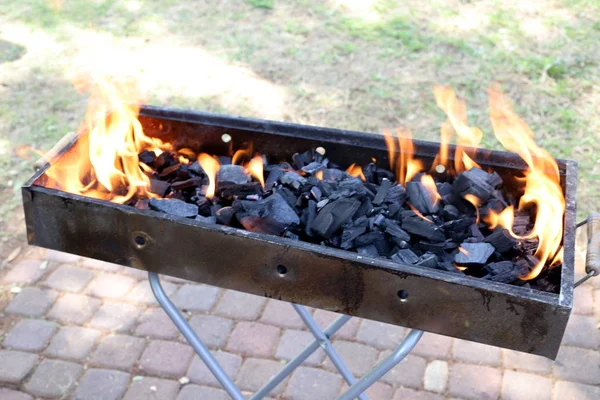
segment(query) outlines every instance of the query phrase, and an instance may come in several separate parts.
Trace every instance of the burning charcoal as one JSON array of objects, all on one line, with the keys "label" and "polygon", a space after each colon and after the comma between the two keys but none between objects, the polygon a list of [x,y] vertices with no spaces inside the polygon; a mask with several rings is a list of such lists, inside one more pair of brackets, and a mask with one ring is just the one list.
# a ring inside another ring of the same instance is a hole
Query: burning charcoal
[{"label": "burning charcoal", "polygon": [[499,174],[496,171],[492,171],[494,172],[488,174],[487,181],[489,185],[496,189],[500,187],[503,183],[503,181]]},{"label": "burning charcoal", "polygon": [[310,191],[310,192],[312,196],[317,202],[320,201],[322,195],[321,191],[317,186],[313,186]]},{"label": "burning charcoal", "polygon": [[181,166],[181,164],[177,163],[163,168],[161,171],[158,175],[159,177],[164,178],[170,177],[172,178],[177,175],[176,174]]},{"label": "burning charcoal", "polygon": [[494,247],[488,243],[469,243],[463,242],[460,246],[459,250],[463,249],[457,253],[454,259],[457,265],[466,266],[480,266],[486,264],[488,259],[495,251]]},{"label": "burning charcoal", "polygon": [[460,214],[459,210],[453,205],[449,204],[444,206],[442,213],[445,219],[449,220],[453,220],[459,218]]},{"label": "burning charcoal", "polygon": [[210,216],[211,214],[211,208],[212,204],[210,200],[204,197],[199,197],[195,202],[198,207],[198,214],[205,216]]},{"label": "burning charcoal", "polygon": [[139,161],[151,167],[155,160],[156,156],[154,152],[152,151],[142,151],[138,156]]},{"label": "burning charcoal", "polygon": [[387,196],[391,188],[392,184],[393,183],[389,180],[384,178],[382,181],[381,185],[377,191],[375,198],[373,200],[373,204],[378,205],[382,203]]},{"label": "burning charcoal", "polygon": [[295,169],[299,170],[301,169],[306,165],[312,162],[313,158],[312,151],[310,151],[310,150],[300,154],[299,153],[295,153],[292,157]]},{"label": "burning charcoal", "polygon": [[521,275],[515,270],[510,270],[512,271],[506,271],[496,275],[488,275],[483,277],[483,279],[487,279],[495,282],[506,283],[511,283],[515,282],[519,280]]},{"label": "burning charcoal", "polygon": [[198,206],[193,204],[189,204],[181,200],[175,199],[157,199],[153,198],[149,200],[149,205],[151,209],[165,213],[182,217],[193,218],[198,214]]},{"label": "burning charcoal", "polygon": [[344,227],[342,235],[342,241],[340,247],[343,249],[349,249],[356,246],[354,244],[354,239],[366,232],[366,226],[352,226],[348,227]]},{"label": "burning charcoal", "polygon": [[461,173],[456,178],[452,186],[455,192],[463,198],[469,194],[475,196],[483,202],[487,201],[490,198],[493,187],[488,182],[488,173],[478,168],[473,168],[469,170]]},{"label": "burning charcoal", "polygon": [[216,211],[216,220],[219,224],[226,225],[231,225],[231,221],[235,213],[235,210],[231,207],[224,207]]},{"label": "burning charcoal", "polygon": [[309,200],[308,205],[307,209],[306,207],[307,213],[307,219],[305,225],[305,231],[308,236],[314,236],[314,234],[311,228],[313,222],[316,217],[317,213],[317,203],[313,200]]},{"label": "burning charcoal", "polygon": [[308,174],[314,175],[316,172],[324,169],[327,167],[320,162],[313,161],[301,168],[302,171]]},{"label": "burning charcoal", "polygon": [[138,209],[145,210],[149,209],[149,201],[146,199],[140,199],[138,200],[137,200],[134,206],[134,207]]},{"label": "burning charcoal", "polygon": [[516,212],[514,217],[513,224],[513,232],[519,235],[521,235],[528,231],[528,227],[530,223],[530,217],[528,214],[524,213],[520,213]]},{"label": "burning charcoal", "polygon": [[493,233],[484,239],[484,242],[489,243],[500,253],[503,254],[514,248],[517,242],[509,233],[506,229],[496,229]]},{"label": "burning charcoal", "polygon": [[220,187],[217,191],[217,195],[222,198],[228,199],[235,198],[245,198],[252,195],[258,195],[262,193],[261,186],[259,182],[250,182],[242,184],[236,184],[228,185],[224,187]]},{"label": "burning charcoal", "polygon": [[446,231],[461,232],[468,228],[476,222],[476,217],[465,217],[445,222],[442,226]]},{"label": "burning charcoal", "polygon": [[497,275],[508,271],[512,271],[519,268],[510,261],[501,261],[496,263],[487,264],[484,268],[487,274],[492,275]]},{"label": "burning charcoal", "polygon": [[359,247],[356,249],[357,253],[363,256],[378,257],[379,255],[378,249],[373,245],[368,245],[363,247]]},{"label": "burning charcoal", "polygon": [[465,273],[461,271],[455,267],[452,263],[447,261],[442,261],[444,262],[438,262],[437,267],[438,269],[446,271],[460,274],[464,274]]},{"label": "burning charcoal", "polygon": [[171,185],[174,190],[182,190],[193,187],[197,187],[202,185],[202,178],[198,177],[194,177],[183,181],[173,182]]},{"label": "burning charcoal", "polygon": [[477,224],[472,224],[469,229],[471,234],[471,242],[477,243],[480,242],[484,241],[484,236],[481,232]]},{"label": "burning charcoal", "polygon": [[283,175],[284,175],[285,171],[280,169],[274,169],[270,171],[268,176],[265,182],[265,190],[269,190],[278,183]]},{"label": "burning charcoal", "polygon": [[198,216],[195,217],[195,220],[209,224],[216,224],[217,220],[218,219],[214,216],[206,217],[198,215]]},{"label": "burning charcoal", "polygon": [[241,166],[237,165],[221,165],[217,174],[217,187],[221,187],[229,185],[238,184],[242,184],[246,183],[250,181],[250,176],[246,172],[245,168]]},{"label": "burning charcoal", "polygon": [[429,192],[426,186],[420,182],[412,181],[406,183],[406,188],[408,199],[413,206],[419,211],[423,214],[431,214],[436,213],[439,209],[439,204],[437,203]]},{"label": "burning charcoal", "polygon": [[334,233],[342,226],[342,224],[351,218],[360,206],[360,202],[358,200],[350,198],[342,198],[328,204],[320,210],[311,227],[313,231],[326,238],[331,238]]},{"label": "burning charcoal", "polygon": [[[502,194],[498,191],[493,191],[492,196],[486,203],[486,208],[495,212],[495,213],[499,213],[505,209],[509,204],[502,198]],[[483,210],[480,210],[482,215],[487,215],[488,212],[483,212]]]},{"label": "burning charcoal", "polygon": [[446,182],[441,182],[443,183],[437,183],[436,185],[438,192],[438,194],[442,197],[444,197],[453,193],[452,185],[450,183]]},{"label": "burning charcoal", "polygon": [[407,218],[403,218],[402,223],[402,229],[409,233],[423,237],[428,239],[433,242],[441,242],[445,240],[445,235],[443,230],[432,222],[429,222],[415,215]]},{"label": "burning charcoal", "polygon": [[300,221],[294,210],[279,193],[275,193],[265,199],[257,201],[250,201],[244,200],[238,201],[234,201],[233,207],[236,211],[236,216],[238,220],[247,230],[260,233],[276,235],[280,235],[287,229],[292,226],[298,225]]},{"label": "burning charcoal", "polygon": [[280,180],[282,184],[285,184],[290,186],[297,190],[306,183],[306,178],[303,177],[296,173],[296,172],[289,171],[284,173]]},{"label": "burning charcoal", "polygon": [[294,208],[297,201],[298,200],[296,196],[291,190],[286,187],[282,187],[279,189],[277,189],[277,193],[278,193],[287,201],[290,206],[290,207]]},{"label": "burning charcoal", "polygon": [[169,193],[170,189],[170,183],[165,181],[150,178],[150,192],[155,194],[161,197],[164,197]]},{"label": "burning charcoal", "polygon": [[390,188],[385,199],[386,204],[387,203],[393,203],[400,204],[404,202],[406,200],[407,196],[406,191],[404,187],[398,184]]},{"label": "burning charcoal", "polygon": [[325,169],[323,175],[323,179],[329,181],[333,180],[334,181],[338,181],[342,179],[346,176],[345,172],[339,169],[327,168],[329,169]]},{"label": "burning charcoal", "polygon": [[363,168],[362,169],[364,177],[365,175],[366,182],[372,183],[376,184],[378,182],[377,178],[377,174],[376,172],[377,168],[375,164],[373,163],[369,163]]},{"label": "burning charcoal", "polygon": [[391,256],[391,259],[398,262],[408,264],[415,264],[419,261],[419,257],[412,251],[408,249],[401,249]]},{"label": "burning charcoal", "polygon": [[419,256],[419,261],[415,264],[417,265],[429,268],[436,268],[438,265],[437,258],[435,254],[428,252],[427,252],[420,257]]},{"label": "burning charcoal", "polygon": [[163,170],[164,169],[180,163],[178,161],[172,153],[168,151],[165,151],[162,153],[157,157],[155,159],[153,164],[154,168],[156,168],[158,172],[162,172]]},{"label": "burning charcoal", "polygon": [[189,173],[193,174],[197,176],[204,176],[205,174],[204,170],[202,168],[198,162],[199,161],[194,161],[194,162],[190,164],[187,166],[188,168]]},{"label": "burning charcoal", "polygon": [[228,165],[232,164],[232,158],[227,156],[219,156],[218,159],[220,165]]},{"label": "burning charcoal", "polygon": [[384,224],[385,230],[386,233],[393,237],[398,239],[402,241],[408,242],[411,239],[409,234],[398,226],[394,221],[387,219],[386,219]]}]

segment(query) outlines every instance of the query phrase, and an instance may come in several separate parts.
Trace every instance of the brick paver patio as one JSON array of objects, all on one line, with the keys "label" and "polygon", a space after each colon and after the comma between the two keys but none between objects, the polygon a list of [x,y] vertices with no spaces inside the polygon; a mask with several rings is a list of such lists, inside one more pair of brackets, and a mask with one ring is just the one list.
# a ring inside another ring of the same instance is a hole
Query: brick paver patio
[{"label": "brick paver patio", "polygon": [[[0,304],[4,330],[0,332],[0,400],[20,400],[38,398],[187,400],[192,399],[225,399],[229,398],[153,299],[145,273],[123,267],[30,247],[0,271],[0,289],[5,302]],[[600,354],[599,350],[600,282],[598,277],[577,290],[575,308],[557,361],[426,333],[421,342],[410,355],[368,391],[372,399],[485,399],[570,400],[600,399]],[[163,285],[224,368],[244,391],[253,392],[312,338],[289,304],[164,276]],[[334,345],[358,377],[396,346],[409,330],[366,320],[353,319],[334,338]],[[273,398],[296,400],[332,399],[347,387],[320,349],[274,391]],[[334,313],[318,310],[313,314],[322,327],[336,318]]]}]

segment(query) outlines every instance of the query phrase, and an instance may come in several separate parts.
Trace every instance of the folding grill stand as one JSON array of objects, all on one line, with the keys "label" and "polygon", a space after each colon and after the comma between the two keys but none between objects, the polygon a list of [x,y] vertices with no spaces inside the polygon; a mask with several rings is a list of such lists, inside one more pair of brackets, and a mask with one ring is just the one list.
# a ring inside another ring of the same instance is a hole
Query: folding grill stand
[{"label": "folding grill stand", "polygon": [[[261,399],[265,396],[288,376],[305,360],[320,347],[322,348],[350,387],[336,400],[351,400],[357,398],[361,400],[369,400],[364,392],[379,379],[406,357],[422,337],[423,331],[412,329],[402,343],[387,357],[378,364],[359,380],[355,378],[328,339],[350,320],[351,316],[345,315],[340,316],[324,330],[320,328],[305,307],[292,303],[292,306],[316,339],[289,362],[249,399],[254,400]],[[149,282],[156,299],[217,380],[234,400],[246,400],[240,390],[232,381],[212,355],[206,346],[196,334],[187,321],[167,296],[162,287],[157,273],[149,272]]]}]

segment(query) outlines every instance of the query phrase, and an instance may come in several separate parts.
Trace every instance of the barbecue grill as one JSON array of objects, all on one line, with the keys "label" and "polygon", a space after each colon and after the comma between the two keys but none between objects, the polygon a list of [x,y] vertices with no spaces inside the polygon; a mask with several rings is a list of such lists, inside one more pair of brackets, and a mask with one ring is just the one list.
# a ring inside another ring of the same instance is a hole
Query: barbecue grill
[{"label": "barbecue grill", "polygon": [[[557,160],[567,207],[564,217],[564,254],[559,293],[551,293],[365,256],[334,248],[197,221],[73,194],[45,187],[47,163],[40,168],[22,189],[29,243],[39,246],[149,271],[152,288],[159,301],[231,395],[237,389],[223,373],[161,289],[157,274],[163,274],[285,301],[292,303],[316,338],[312,352],[319,343],[327,345],[329,338],[351,315],[415,329],[383,365],[354,385],[354,380],[331,348],[325,349],[351,387],[345,398],[354,398],[405,356],[425,331],[548,357],[555,360],[572,308],[574,284],[574,261],[577,166],[573,161]],[[339,164],[368,163],[373,157],[386,164],[389,156],[383,137],[373,134],[149,106],[143,106],[139,118],[146,134],[164,141],[202,149],[213,154],[227,154],[228,144],[222,139],[225,133],[238,142],[253,142],[258,152],[287,160],[295,153],[310,148],[323,147],[328,158]],[[508,182],[528,167],[517,154],[479,149],[474,160],[483,167],[492,167]],[[301,305],[338,312],[346,315],[322,332]],[[440,149],[437,143],[415,141],[415,156],[431,163]],[[72,137],[59,144],[55,157],[60,157],[69,151],[79,137]],[[597,273],[600,263],[590,247],[587,278]],[[589,232],[598,227],[600,219],[590,218]],[[599,247],[598,239],[590,234],[592,249]],[[294,359],[286,368],[293,368],[298,362]]]}]

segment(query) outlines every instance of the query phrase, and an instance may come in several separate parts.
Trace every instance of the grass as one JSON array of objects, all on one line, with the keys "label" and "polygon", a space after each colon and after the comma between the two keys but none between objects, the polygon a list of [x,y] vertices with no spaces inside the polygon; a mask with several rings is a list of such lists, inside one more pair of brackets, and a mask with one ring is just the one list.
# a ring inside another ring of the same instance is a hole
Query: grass
[{"label": "grass", "polygon": [[[0,208],[4,221],[11,218],[8,211],[20,202],[18,188],[29,171],[29,163],[16,158],[12,152],[16,144],[28,144],[40,149],[48,148],[65,132],[76,129],[82,117],[85,99],[70,87],[68,72],[82,51],[95,45],[81,40],[87,36],[123,49],[147,63],[138,69],[139,78],[150,84],[149,100],[155,103],[375,132],[400,125],[411,127],[416,138],[437,140],[444,115],[435,105],[431,89],[434,84],[450,84],[466,99],[469,109],[469,123],[481,127],[485,133],[483,145],[498,148],[487,115],[486,88],[491,81],[499,81],[515,102],[516,108],[534,129],[539,144],[549,149],[554,156],[580,162],[579,215],[596,208],[600,199],[600,186],[593,184],[600,175],[598,162],[600,122],[600,3],[595,0],[559,0],[545,2],[536,9],[526,11],[516,2],[508,4],[495,0],[473,2],[405,1],[380,0],[370,9],[339,6],[340,2],[309,0],[231,0],[226,7],[217,2],[147,1],[132,2],[74,0],[62,3],[61,9],[51,8],[55,2],[43,0],[7,0],[0,3],[0,155],[0,180],[6,200]],[[172,61],[161,55],[167,50],[181,50]]]}]

